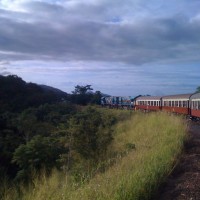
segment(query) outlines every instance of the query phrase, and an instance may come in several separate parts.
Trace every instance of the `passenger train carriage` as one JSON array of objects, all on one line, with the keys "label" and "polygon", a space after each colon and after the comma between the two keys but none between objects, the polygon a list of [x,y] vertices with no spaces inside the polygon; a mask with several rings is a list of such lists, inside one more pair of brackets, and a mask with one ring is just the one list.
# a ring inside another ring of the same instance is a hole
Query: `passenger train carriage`
[{"label": "passenger train carriage", "polygon": [[140,109],[145,110],[160,110],[161,108],[161,96],[140,96],[141,97],[137,97],[135,100],[135,104],[134,105],[136,110]]},{"label": "passenger train carriage", "polygon": [[161,102],[162,100],[162,110],[172,112],[183,114],[189,114],[189,102],[190,96],[193,94],[181,94],[179,95],[174,95],[166,96],[162,97]]},{"label": "passenger train carriage", "polygon": [[200,118],[200,93],[194,93],[196,94],[192,94],[190,97],[190,114],[193,118],[194,117]]}]

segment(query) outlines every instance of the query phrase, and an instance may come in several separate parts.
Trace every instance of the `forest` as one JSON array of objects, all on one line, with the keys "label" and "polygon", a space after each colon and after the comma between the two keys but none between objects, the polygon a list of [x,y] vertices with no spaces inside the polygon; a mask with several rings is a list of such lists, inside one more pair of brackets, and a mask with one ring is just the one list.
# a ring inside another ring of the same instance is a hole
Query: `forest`
[{"label": "forest", "polygon": [[84,107],[81,105],[94,104],[100,104],[101,93],[98,91],[91,94],[92,89],[90,85],[82,86],[77,85],[71,95],[61,91],[31,83],[27,83],[19,77],[13,75],[5,77],[0,75],[0,177],[16,181],[29,181],[32,171],[39,171],[45,169],[47,173],[55,168],[60,170],[65,168],[65,170],[75,169],[75,166],[83,159],[97,161],[105,151],[107,146],[112,141],[112,131],[108,129],[104,131],[105,128],[114,123],[115,119],[111,118],[105,122],[104,117],[97,109],[90,107]]}]

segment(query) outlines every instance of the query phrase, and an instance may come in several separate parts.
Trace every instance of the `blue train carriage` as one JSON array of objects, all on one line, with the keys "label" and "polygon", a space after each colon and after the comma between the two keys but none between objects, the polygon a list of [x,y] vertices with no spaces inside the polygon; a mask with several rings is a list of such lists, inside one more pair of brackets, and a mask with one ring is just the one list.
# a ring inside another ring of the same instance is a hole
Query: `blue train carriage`
[{"label": "blue train carriage", "polygon": [[102,106],[106,106],[112,108],[116,108],[129,109],[133,108],[133,103],[134,105],[133,101],[134,97],[130,96],[110,96],[108,97],[102,97],[101,100],[101,104]]},{"label": "blue train carriage", "polygon": [[101,97],[101,106],[105,106],[106,105],[106,101],[105,98],[107,97]]},{"label": "blue train carriage", "polygon": [[101,98],[101,105],[104,106],[111,108],[118,107],[119,105],[119,100],[120,102],[119,97],[115,96],[105,96]]},{"label": "blue train carriage", "polygon": [[133,109],[134,107],[134,97],[130,96],[124,96],[120,97],[120,107],[124,109]]}]

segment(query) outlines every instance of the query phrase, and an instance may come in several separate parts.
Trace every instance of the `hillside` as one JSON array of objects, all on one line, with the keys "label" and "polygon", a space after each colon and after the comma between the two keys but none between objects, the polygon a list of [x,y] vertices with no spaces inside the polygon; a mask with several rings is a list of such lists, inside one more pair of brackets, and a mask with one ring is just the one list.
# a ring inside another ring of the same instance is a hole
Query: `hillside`
[{"label": "hillside", "polygon": [[45,103],[55,103],[67,98],[68,97],[67,93],[61,91],[57,89],[47,86],[42,86],[32,83],[27,83],[20,78],[20,77],[13,75],[9,76],[0,76],[0,112],[10,111],[14,112],[18,112],[23,110],[29,107],[35,107],[41,105]]},{"label": "hillside", "polygon": [[[181,152],[186,135],[187,127],[184,118],[163,113],[151,113],[147,114],[132,112],[125,110],[105,109],[101,109],[86,107],[80,110],[65,110],[62,104],[55,107],[49,106],[41,107],[36,110],[28,110],[18,117],[22,118],[20,127],[17,123],[19,128],[18,133],[27,136],[25,141],[18,141],[18,145],[12,151],[4,152],[8,147],[8,138],[2,134],[2,139],[4,139],[4,151],[0,151],[4,160],[10,153],[11,157],[11,163],[17,166],[15,175],[13,176],[14,180],[17,184],[13,186],[12,181],[0,189],[0,200],[2,194],[2,200],[18,200],[19,198],[23,200],[48,200],[52,199],[57,200],[91,200],[95,199],[104,200],[148,200],[152,198],[157,191],[158,187],[172,170]],[[23,185],[24,180],[30,184]],[[3,133],[9,132],[4,128]],[[44,166],[48,173],[45,175]],[[15,136],[10,134],[9,138]],[[28,131],[31,135],[26,135]],[[13,143],[12,139],[9,143]]]}]

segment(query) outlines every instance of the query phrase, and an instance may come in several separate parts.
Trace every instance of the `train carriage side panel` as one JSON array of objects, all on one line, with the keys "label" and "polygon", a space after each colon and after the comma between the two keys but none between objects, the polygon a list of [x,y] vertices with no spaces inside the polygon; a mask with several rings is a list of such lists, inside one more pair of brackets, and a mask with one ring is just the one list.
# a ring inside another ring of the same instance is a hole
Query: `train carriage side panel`
[{"label": "train carriage side panel", "polygon": [[179,94],[181,95],[177,95],[163,96],[162,99],[162,109],[163,111],[172,112],[176,113],[189,115],[190,114],[189,99],[191,95],[192,94]]},{"label": "train carriage side panel", "polygon": [[138,110],[142,110],[157,111],[161,109],[161,97],[159,96],[141,96],[137,98],[136,97],[135,104],[135,109]]},{"label": "train carriage side panel", "polygon": [[200,93],[196,93],[192,95],[191,94],[190,101],[190,106],[191,112],[191,116],[194,117],[200,118]]}]

